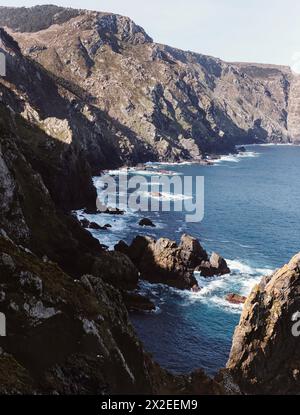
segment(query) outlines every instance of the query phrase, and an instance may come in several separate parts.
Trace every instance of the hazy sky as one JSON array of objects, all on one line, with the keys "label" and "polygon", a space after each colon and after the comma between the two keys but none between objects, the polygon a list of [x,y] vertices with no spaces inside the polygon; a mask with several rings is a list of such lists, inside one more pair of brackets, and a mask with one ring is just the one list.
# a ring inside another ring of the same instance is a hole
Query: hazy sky
[{"label": "hazy sky", "polygon": [[300,0],[152,0],[146,2],[139,0],[87,0],[83,1],[75,0],[58,0],[51,2],[51,0],[11,0],[6,2],[0,0],[0,5],[15,6],[28,6],[53,3],[58,5],[113,12],[129,16],[137,23],[145,28],[155,41],[183,49],[209,54],[230,61],[247,61],[290,65],[300,73]]}]

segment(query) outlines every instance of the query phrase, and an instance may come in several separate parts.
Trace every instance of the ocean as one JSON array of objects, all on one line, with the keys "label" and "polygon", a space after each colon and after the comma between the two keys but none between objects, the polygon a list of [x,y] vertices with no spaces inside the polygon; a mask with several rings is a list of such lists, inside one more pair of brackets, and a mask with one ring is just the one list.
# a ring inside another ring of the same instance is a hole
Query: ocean
[{"label": "ocean", "polygon": [[[247,151],[238,155],[224,156],[212,166],[202,166],[195,164],[167,164],[154,167],[167,169],[175,174],[194,176],[204,176],[205,184],[205,213],[203,221],[199,223],[186,223],[184,212],[161,212],[137,213],[129,211],[124,215],[119,216],[102,214],[84,216],[102,225],[109,223],[113,226],[106,231],[92,231],[93,235],[111,248],[121,239],[129,243],[138,234],[143,234],[158,238],[164,236],[178,241],[184,232],[197,237],[208,252],[215,251],[226,258],[232,274],[220,277],[204,278],[197,276],[202,290],[198,293],[182,291],[159,284],[153,285],[144,281],[140,283],[139,291],[153,300],[156,306],[155,312],[147,313],[131,313],[131,320],[147,351],[151,353],[157,362],[174,373],[186,373],[200,367],[212,375],[225,365],[229,355],[234,330],[239,321],[242,306],[229,304],[225,299],[226,294],[231,292],[248,295],[253,287],[260,279],[285,263],[300,250],[300,146],[256,146],[247,146]],[[141,228],[138,224],[140,217],[148,217],[156,224],[156,228]],[[100,189],[102,179],[96,177],[93,182]],[[146,171],[140,170],[139,175],[150,175]]]}]

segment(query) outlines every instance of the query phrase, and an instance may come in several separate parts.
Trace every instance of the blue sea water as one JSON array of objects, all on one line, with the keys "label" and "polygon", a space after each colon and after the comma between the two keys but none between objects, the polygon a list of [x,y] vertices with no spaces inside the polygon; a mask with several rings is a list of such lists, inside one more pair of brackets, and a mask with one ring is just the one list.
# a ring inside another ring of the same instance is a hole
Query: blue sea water
[{"label": "blue sea water", "polygon": [[[249,146],[244,155],[224,157],[213,166],[202,166],[190,164],[162,166],[175,173],[194,176],[201,175],[205,177],[205,215],[202,223],[185,223],[183,212],[138,214],[130,212],[120,217],[105,215],[86,215],[88,219],[96,221],[100,224],[111,223],[112,227],[109,232],[93,231],[94,235],[102,242],[112,246],[121,239],[130,242],[136,234],[146,234],[156,238],[164,236],[178,241],[182,233],[188,233],[199,238],[202,244],[209,252],[216,251],[226,258],[232,271],[230,275],[205,279],[199,277],[199,284],[204,288],[198,293],[177,290],[159,284],[154,285],[144,282],[140,283],[140,292],[147,294],[155,303],[158,309],[153,313],[136,313],[131,315],[131,320],[145,347],[161,365],[176,373],[184,373],[200,367],[212,374],[225,365],[230,351],[232,336],[240,317],[242,306],[228,304],[224,298],[229,291],[247,295],[262,276],[281,266],[300,250],[300,147],[292,146]],[[139,215],[149,217],[156,223],[157,228],[146,229],[138,226]],[[95,185],[99,184],[99,179],[95,177]]]}]

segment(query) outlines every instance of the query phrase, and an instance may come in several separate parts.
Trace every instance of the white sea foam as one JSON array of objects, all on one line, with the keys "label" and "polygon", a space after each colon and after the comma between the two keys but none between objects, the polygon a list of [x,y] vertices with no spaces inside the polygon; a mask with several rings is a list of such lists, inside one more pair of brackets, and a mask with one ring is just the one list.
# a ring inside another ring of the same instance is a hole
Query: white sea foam
[{"label": "white sea foam", "polygon": [[272,270],[265,268],[252,268],[251,266],[244,264],[237,260],[228,260],[227,262],[231,269],[231,273],[223,276],[217,276],[209,278],[200,276],[200,272],[195,272],[195,276],[201,289],[198,293],[187,290],[181,290],[161,284],[151,284],[145,281],[140,282],[140,292],[145,295],[150,296],[153,301],[158,305],[164,304],[171,295],[178,298],[179,305],[185,307],[198,302],[205,304],[209,307],[216,307],[221,309],[225,312],[234,313],[240,313],[243,306],[242,304],[232,304],[225,299],[226,295],[230,293],[236,293],[244,296],[248,296],[255,285],[261,280],[262,276],[270,274]]},{"label": "white sea foam", "polygon": [[174,194],[166,192],[160,192],[156,193],[150,192],[140,192],[141,196],[148,198],[154,199],[162,201],[169,201],[184,200],[188,200],[192,199],[192,196],[185,195],[181,194]]},{"label": "white sea foam", "polygon": [[193,165],[198,163],[195,161],[181,161],[179,162],[148,162],[144,164],[147,166],[152,166],[156,167],[167,166],[178,166]]},{"label": "white sea foam", "polygon": [[213,160],[212,159],[213,163],[218,164],[225,162],[232,162],[237,163],[241,161],[242,159],[247,158],[253,158],[258,157],[261,155],[257,152],[253,151],[245,151],[247,152],[242,152],[237,154],[233,154],[221,156],[219,159]]}]

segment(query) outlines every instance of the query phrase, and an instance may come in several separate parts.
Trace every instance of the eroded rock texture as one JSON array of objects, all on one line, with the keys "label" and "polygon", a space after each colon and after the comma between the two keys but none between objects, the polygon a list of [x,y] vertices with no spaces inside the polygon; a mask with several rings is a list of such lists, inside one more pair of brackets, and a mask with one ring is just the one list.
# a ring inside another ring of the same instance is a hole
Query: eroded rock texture
[{"label": "eroded rock texture", "polygon": [[[201,159],[205,153],[223,153],[234,151],[235,143],[254,142],[285,142],[298,140],[297,120],[299,116],[297,78],[288,67],[269,65],[228,63],[212,57],[180,50],[153,42],[143,29],[128,18],[114,14],[56,8],[48,11],[46,19],[41,18],[42,7],[27,9],[26,13],[33,23],[29,29],[23,22],[24,9],[3,8],[0,14],[0,24],[6,26],[18,41],[23,52],[45,67],[52,75],[59,86],[68,90],[68,101],[80,112],[85,128],[76,123],[77,128],[83,130],[81,141],[89,156],[89,161],[94,169],[99,169],[99,159],[103,166],[133,163],[149,160],[164,160]],[[54,129],[48,120],[47,127]]]},{"label": "eroded rock texture", "polygon": [[289,263],[269,277],[264,278],[252,291],[245,304],[240,322],[234,334],[232,348],[227,367],[242,390],[246,393],[273,394],[300,394],[300,351],[299,344],[300,338],[299,323],[300,299],[300,254],[297,254]]}]

